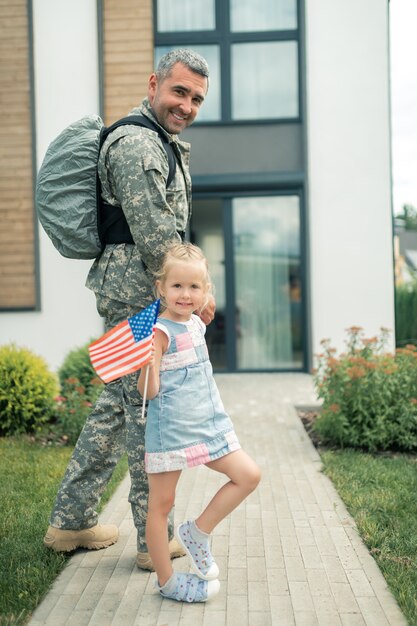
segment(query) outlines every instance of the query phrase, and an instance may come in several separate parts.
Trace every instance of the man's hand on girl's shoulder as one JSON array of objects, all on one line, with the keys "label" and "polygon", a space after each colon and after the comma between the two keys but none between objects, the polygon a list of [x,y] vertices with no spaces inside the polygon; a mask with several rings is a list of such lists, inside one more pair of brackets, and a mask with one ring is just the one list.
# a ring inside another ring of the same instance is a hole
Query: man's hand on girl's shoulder
[{"label": "man's hand on girl's shoulder", "polygon": [[215,315],[216,305],[214,296],[211,295],[209,298],[209,301],[205,308],[200,312],[198,314],[201,320],[207,325],[209,325],[213,320]]}]

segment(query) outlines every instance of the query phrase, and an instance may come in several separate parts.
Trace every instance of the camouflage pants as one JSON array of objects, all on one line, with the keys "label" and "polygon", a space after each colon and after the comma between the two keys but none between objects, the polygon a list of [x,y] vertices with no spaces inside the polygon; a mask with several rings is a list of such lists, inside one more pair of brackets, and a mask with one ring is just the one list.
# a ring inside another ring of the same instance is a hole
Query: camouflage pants
[{"label": "camouflage pants", "polygon": [[[144,446],[146,417],[142,420],[142,399],[137,390],[138,372],[126,376],[105,386],[86,422],[80,435],[60,486],[49,523],[56,528],[75,530],[93,527],[97,522],[97,514],[95,510],[116,465],[124,451],[127,451],[131,484],[129,499],[131,505],[134,523],[137,529],[137,543],[138,551],[147,551],[145,538],[148,492],[148,484],[144,466]],[[112,313],[106,316],[106,328],[111,327],[137,312],[125,304],[98,297],[96,302],[101,315],[104,307]],[[172,514],[169,524],[169,538],[173,537]]]}]

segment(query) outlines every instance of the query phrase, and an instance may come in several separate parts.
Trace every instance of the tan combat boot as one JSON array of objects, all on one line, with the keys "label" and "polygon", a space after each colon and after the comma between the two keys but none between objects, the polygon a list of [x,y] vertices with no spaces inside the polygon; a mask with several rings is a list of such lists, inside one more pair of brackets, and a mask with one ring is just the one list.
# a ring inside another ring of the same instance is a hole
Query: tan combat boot
[{"label": "tan combat boot", "polygon": [[78,548],[94,549],[96,550],[108,547],[117,542],[119,533],[117,526],[112,524],[106,525],[99,525],[99,524],[88,529],[78,530],[64,530],[49,526],[46,534],[44,538],[44,545],[49,548],[57,552],[70,552]]},{"label": "tan combat boot", "polygon": [[[148,552],[138,552],[137,554],[136,563],[138,568],[147,570],[154,571],[153,563]],[[174,537],[169,543],[170,558],[173,559],[187,555],[185,551]]]}]

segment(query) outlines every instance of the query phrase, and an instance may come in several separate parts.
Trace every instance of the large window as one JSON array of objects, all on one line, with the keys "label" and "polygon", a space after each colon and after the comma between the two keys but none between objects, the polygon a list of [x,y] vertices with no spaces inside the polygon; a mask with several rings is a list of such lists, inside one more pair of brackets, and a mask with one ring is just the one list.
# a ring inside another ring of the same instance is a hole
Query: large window
[{"label": "large window", "polygon": [[204,56],[209,63],[211,76],[208,96],[197,122],[223,122],[287,119],[293,120],[299,117],[299,70],[297,0],[175,0],[155,0],[155,52],[156,62],[168,50],[175,47],[192,48]]},{"label": "large window", "polygon": [[231,31],[236,32],[261,31],[297,29],[297,0],[230,0],[230,15]]},{"label": "large window", "polygon": [[264,119],[277,117],[282,118],[297,117],[298,111],[297,46],[295,42],[282,42],[240,43],[232,45],[231,58],[232,92],[231,96],[232,108],[232,117],[236,120]]},{"label": "large window", "polygon": [[157,28],[158,32],[196,31],[207,31],[215,29],[215,0],[176,0],[157,0]]}]

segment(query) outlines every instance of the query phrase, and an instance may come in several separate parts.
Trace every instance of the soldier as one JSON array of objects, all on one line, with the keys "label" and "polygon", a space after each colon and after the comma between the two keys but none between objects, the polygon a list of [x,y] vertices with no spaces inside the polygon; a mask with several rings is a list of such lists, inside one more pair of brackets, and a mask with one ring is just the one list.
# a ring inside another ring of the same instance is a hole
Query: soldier
[{"label": "soldier", "polygon": [[[121,205],[135,244],[108,244],[101,255],[93,262],[85,285],[95,293],[98,313],[104,318],[106,331],[149,305],[154,299],[152,273],[158,270],[167,246],[182,239],[190,218],[191,206],[191,181],[189,173],[189,144],[179,140],[177,135],[194,121],[208,90],[208,65],[202,57],[191,50],[180,49],[167,52],[148,81],[148,95],[139,108],[134,108],[129,114],[142,114],[158,125],[171,143],[177,159],[175,177],[167,189],[166,184],[169,170],[167,154],[157,133],[149,129],[129,125],[118,128],[107,137],[100,154],[98,168],[105,203]],[[87,420],[73,453],[56,498],[44,544],[55,551],[71,551],[79,547],[97,549],[108,547],[118,540],[118,528],[114,525],[98,525],[95,509],[122,453],[127,450],[131,483],[129,499],[137,532],[137,566],[143,569],[154,569],[145,543],[145,530],[148,494],[147,476],[144,469],[144,444],[145,420],[141,419],[142,401],[137,388],[138,373],[133,373],[106,385]],[[174,538],[171,514],[169,525],[171,559],[183,555],[183,551]],[[202,315],[203,322],[208,323],[214,318],[214,303],[213,299]]]}]

